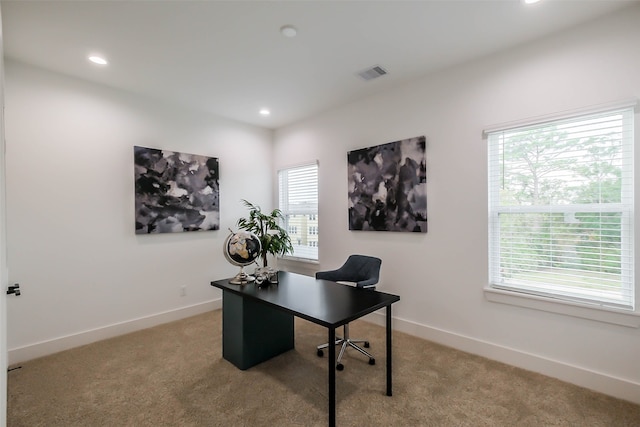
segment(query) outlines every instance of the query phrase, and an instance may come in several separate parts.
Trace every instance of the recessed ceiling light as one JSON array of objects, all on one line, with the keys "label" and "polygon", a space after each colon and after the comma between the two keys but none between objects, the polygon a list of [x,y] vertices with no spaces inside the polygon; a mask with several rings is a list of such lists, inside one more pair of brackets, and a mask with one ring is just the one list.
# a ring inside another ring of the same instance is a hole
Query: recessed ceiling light
[{"label": "recessed ceiling light", "polygon": [[92,62],[99,65],[106,65],[109,63],[104,58],[97,56],[89,56],[88,60],[89,59]]},{"label": "recessed ceiling light", "polygon": [[260,116],[261,115],[264,116],[268,116],[270,115],[270,111],[268,109],[264,108],[259,111]]},{"label": "recessed ceiling light", "polygon": [[532,4],[537,3],[541,0],[523,0],[525,4]]},{"label": "recessed ceiling light", "polygon": [[280,33],[286,37],[287,37],[291,38],[296,36],[297,34],[297,30],[294,26],[290,25],[285,25],[280,28]]}]

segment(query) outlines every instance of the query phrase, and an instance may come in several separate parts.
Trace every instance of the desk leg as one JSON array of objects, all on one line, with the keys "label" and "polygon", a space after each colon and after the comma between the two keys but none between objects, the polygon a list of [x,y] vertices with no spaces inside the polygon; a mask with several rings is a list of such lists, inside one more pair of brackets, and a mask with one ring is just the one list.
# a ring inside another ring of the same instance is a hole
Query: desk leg
[{"label": "desk leg", "polygon": [[386,368],[387,374],[387,396],[392,396],[392,343],[391,310],[391,305],[386,306],[386,344],[387,364]]},{"label": "desk leg", "polygon": [[330,345],[335,342],[336,335],[335,328],[330,327],[328,330],[328,343],[330,343],[328,347],[329,354],[328,355],[328,376],[329,398],[329,427],[336,427],[336,372],[335,359],[336,355],[335,349],[335,345]]}]

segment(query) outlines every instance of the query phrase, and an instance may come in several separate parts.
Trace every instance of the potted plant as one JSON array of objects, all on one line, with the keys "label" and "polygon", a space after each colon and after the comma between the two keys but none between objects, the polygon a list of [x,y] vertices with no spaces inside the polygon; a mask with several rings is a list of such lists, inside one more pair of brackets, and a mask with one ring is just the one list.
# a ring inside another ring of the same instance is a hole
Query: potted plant
[{"label": "potted plant", "polygon": [[279,209],[275,209],[269,214],[264,213],[259,206],[253,204],[243,199],[242,201],[249,210],[249,218],[240,218],[237,222],[238,227],[253,233],[260,239],[261,245],[261,251],[260,255],[263,261],[263,267],[268,267],[267,255],[270,254],[274,256],[289,253],[293,253],[293,247],[288,233],[279,224],[280,221],[284,221],[283,215]]}]

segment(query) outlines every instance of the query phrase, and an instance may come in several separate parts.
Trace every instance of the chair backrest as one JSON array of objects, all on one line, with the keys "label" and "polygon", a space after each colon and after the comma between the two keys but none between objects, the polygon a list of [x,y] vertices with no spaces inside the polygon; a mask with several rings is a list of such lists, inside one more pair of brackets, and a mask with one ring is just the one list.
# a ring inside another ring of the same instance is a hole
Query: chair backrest
[{"label": "chair backrest", "polygon": [[336,270],[316,272],[316,278],[334,281],[341,281],[354,282],[357,286],[363,288],[374,289],[379,280],[379,275],[381,264],[381,259],[375,257],[363,255],[350,255],[344,264]]}]

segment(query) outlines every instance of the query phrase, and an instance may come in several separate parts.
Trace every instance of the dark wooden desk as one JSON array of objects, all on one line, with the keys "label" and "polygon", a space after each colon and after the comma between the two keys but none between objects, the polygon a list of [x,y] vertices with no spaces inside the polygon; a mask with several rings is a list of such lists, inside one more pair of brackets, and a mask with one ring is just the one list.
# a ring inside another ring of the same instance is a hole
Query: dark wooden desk
[{"label": "dark wooden desk", "polygon": [[[391,305],[400,300],[399,296],[376,291],[361,289],[293,273],[279,272],[279,284],[261,288],[254,284],[234,285],[229,283],[229,279],[214,281],[210,284],[223,290],[223,357],[241,369],[246,369],[294,347],[293,315],[328,328],[328,342],[335,342],[337,328],[372,312],[386,307],[386,355],[387,395],[392,396],[392,346]],[[336,391],[335,346],[328,346],[329,427],[336,426]]]}]

